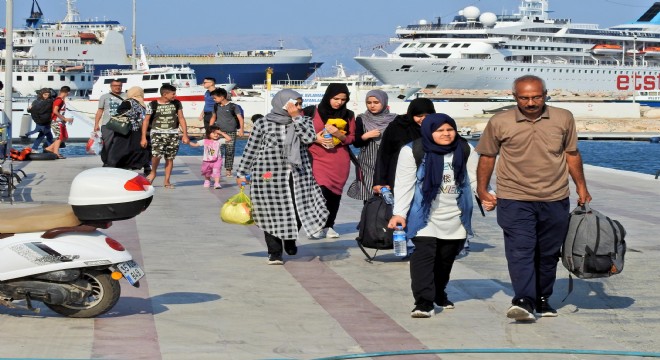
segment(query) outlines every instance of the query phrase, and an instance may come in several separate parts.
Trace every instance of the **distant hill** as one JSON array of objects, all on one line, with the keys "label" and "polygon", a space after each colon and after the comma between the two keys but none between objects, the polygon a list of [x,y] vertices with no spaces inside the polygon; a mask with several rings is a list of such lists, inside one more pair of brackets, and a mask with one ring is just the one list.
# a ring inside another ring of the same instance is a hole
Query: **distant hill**
[{"label": "distant hill", "polygon": [[[318,74],[324,76],[332,76],[335,72],[332,66],[338,63],[342,63],[349,74],[359,73],[366,71],[353,58],[360,50],[363,55],[369,55],[378,51],[372,49],[378,46],[386,46],[386,49],[393,49],[393,45],[387,46],[388,35],[366,34],[368,35],[342,36],[319,36],[315,37],[293,36],[283,36],[282,38],[285,48],[303,49],[310,48],[313,52],[313,61],[319,61],[324,63]],[[171,38],[167,41],[156,44],[145,43],[148,52],[153,54],[170,53],[209,53],[219,51],[229,51],[255,49],[271,49],[278,48],[280,37],[272,35],[246,35],[216,36],[210,35],[191,38]]]}]

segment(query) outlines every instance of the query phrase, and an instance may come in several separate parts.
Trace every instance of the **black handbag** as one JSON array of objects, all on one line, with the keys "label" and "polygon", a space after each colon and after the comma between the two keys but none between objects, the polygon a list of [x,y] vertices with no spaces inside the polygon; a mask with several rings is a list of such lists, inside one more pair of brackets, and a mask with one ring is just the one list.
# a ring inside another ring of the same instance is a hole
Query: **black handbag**
[{"label": "black handbag", "polygon": [[112,116],[105,126],[106,128],[111,130],[122,135],[126,135],[130,132],[131,126],[130,120],[128,116],[123,114],[119,115]]}]

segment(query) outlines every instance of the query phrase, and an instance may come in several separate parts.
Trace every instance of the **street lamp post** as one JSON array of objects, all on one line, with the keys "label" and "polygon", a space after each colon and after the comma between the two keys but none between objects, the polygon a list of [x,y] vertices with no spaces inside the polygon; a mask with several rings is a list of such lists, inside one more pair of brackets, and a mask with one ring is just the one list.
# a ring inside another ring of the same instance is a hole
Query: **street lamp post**
[{"label": "street lamp post", "polygon": [[7,142],[6,146],[7,150],[11,149],[12,143],[12,117],[13,107],[12,100],[13,78],[13,0],[6,0],[6,18],[5,37],[6,41],[5,56],[5,68],[4,91],[4,104],[3,109],[2,124],[5,128]]}]

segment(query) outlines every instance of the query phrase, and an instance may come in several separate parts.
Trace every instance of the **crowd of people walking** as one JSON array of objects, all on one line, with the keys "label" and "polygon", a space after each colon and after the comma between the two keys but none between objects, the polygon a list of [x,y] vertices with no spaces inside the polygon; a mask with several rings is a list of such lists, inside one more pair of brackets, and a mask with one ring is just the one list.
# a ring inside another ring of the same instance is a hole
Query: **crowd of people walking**
[{"label": "crowd of people walking", "polygon": [[[204,122],[205,138],[198,142],[190,142],[181,104],[176,98],[176,88],[167,84],[160,87],[160,97],[146,105],[142,88],[134,87],[123,93],[121,81],[112,81],[110,93],[100,97],[94,131],[101,131],[103,142],[101,157],[104,166],[143,170],[148,180],[154,182],[162,157],[165,163],[163,188],[174,189],[170,174],[181,142],[204,148],[201,170],[204,188],[221,189],[222,165],[226,176],[235,176],[237,184],[250,183],[253,222],[263,231],[270,265],[284,265],[284,254],[296,256],[300,229],[312,240],[342,237],[334,228],[353,160],[356,177],[347,190],[347,196],[364,202],[388,189],[394,199],[389,229],[402,228],[408,241],[411,285],[414,304],[411,316],[415,318],[431,318],[436,308],[453,309],[456,305],[449,299],[446,291],[454,261],[472,234],[472,215],[476,200],[487,212],[498,208],[497,221],[503,231],[505,251],[514,294],[507,316],[516,321],[535,321],[537,316],[553,317],[558,315],[549,302],[555,280],[559,250],[567,231],[569,208],[569,175],[576,184],[579,205],[591,201],[584,176],[573,115],[568,111],[544,104],[548,91],[542,78],[526,75],[515,80],[511,89],[518,106],[493,115],[475,148],[461,136],[455,120],[446,114],[438,113],[428,98],[417,98],[410,102],[406,114],[390,113],[387,93],[379,90],[368,91],[364,105],[365,111],[357,116],[346,107],[351,95],[346,84],[330,83],[319,105],[304,107],[302,95],[289,89],[279,91],[272,99],[269,114],[252,116],[253,127],[235,172],[233,162],[236,137],[244,135],[243,110],[229,102],[227,91],[215,87],[215,78],[205,78],[204,84],[207,90],[205,107],[198,117]],[[63,86],[56,99],[50,100],[50,90],[44,89],[32,105],[32,115],[37,125],[33,133],[38,133],[33,149],[45,141],[45,149],[60,157],[59,148],[66,135],[65,98],[69,89]],[[130,123],[127,135],[112,131],[107,125],[116,116],[126,117]],[[496,191],[491,188],[490,181],[494,170],[497,174]],[[351,150],[351,145],[360,150],[356,157]]]}]

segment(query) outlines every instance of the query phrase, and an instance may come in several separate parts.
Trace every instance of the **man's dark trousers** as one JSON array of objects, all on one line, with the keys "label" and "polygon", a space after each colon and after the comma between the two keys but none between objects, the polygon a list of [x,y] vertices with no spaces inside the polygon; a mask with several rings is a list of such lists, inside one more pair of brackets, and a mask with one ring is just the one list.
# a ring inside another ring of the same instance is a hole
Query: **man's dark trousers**
[{"label": "man's dark trousers", "polygon": [[532,304],[536,304],[541,297],[548,298],[552,295],[553,288],[556,277],[556,269],[560,254],[560,249],[567,233],[569,218],[569,198],[550,202],[528,201],[522,201],[503,199],[497,199],[497,218],[499,226],[503,229],[506,255],[510,277],[515,294],[513,300],[526,299]]}]

